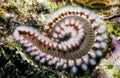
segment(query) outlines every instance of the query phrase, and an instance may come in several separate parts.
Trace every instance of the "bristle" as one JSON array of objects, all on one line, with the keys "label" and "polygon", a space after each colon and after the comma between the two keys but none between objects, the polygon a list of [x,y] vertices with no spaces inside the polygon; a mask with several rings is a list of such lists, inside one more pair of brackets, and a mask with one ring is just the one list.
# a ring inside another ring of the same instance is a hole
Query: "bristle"
[{"label": "bristle", "polygon": [[46,54],[44,53],[40,53],[40,57],[46,56]]},{"label": "bristle", "polygon": [[96,63],[97,62],[93,59],[90,59],[90,63],[91,65],[95,65]]},{"label": "bristle", "polygon": [[76,66],[73,66],[72,68],[72,72],[75,73],[78,71]]},{"label": "bristle", "polygon": [[53,61],[48,61],[48,65],[52,65],[53,63]]},{"label": "bristle", "polygon": [[66,65],[64,62],[63,69],[67,69],[68,65],[67,67],[67,63]]},{"label": "bristle", "polygon": [[31,57],[32,56],[35,56],[39,54],[41,52],[37,51],[34,51],[30,52]]},{"label": "bristle", "polygon": [[99,36],[96,36],[96,40],[101,41],[103,40],[103,37]]},{"label": "bristle", "polygon": [[82,63],[81,67],[85,72],[88,68],[87,65],[83,64]]},{"label": "bristle", "polygon": [[59,61],[58,63],[57,61],[55,69],[56,68],[57,70],[60,66],[61,68],[61,65]]},{"label": "bristle", "polygon": [[87,64],[88,64],[89,61],[87,60],[89,59],[87,55],[83,56],[82,58],[86,65]]},{"label": "bristle", "polygon": [[60,65],[63,66],[65,61],[62,59],[60,61]]},{"label": "bristle", "polygon": [[75,25],[78,26],[80,22],[78,18],[77,20],[76,18]]},{"label": "bristle", "polygon": [[74,61],[73,60],[69,60],[68,63],[70,67],[74,66]]},{"label": "bristle", "polygon": [[96,19],[96,17],[97,17],[95,13],[91,12],[90,13],[89,19]]},{"label": "bristle", "polygon": [[101,50],[97,50],[96,52],[97,56],[101,57],[102,55],[102,51]]},{"label": "bristle", "polygon": [[101,25],[98,30],[99,33],[104,33],[105,31],[105,26],[103,25]]},{"label": "bristle", "polygon": [[76,59],[76,65],[79,66],[81,65],[81,59]]},{"label": "bristle", "polygon": [[90,10],[87,9],[83,9],[82,12],[88,15],[90,14]]},{"label": "bristle", "polygon": [[87,54],[91,54],[89,55],[93,58],[96,58],[97,57],[94,51],[91,51]]},{"label": "bristle", "polygon": [[58,37],[57,33],[53,33],[53,37],[55,38],[59,38]]},{"label": "bristle", "polygon": [[94,47],[99,48],[100,48],[100,43],[94,43]]},{"label": "bristle", "polygon": [[39,60],[41,61],[40,62],[41,64],[45,63],[45,60],[47,59],[43,58]]},{"label": "bristle", "polygon": [[105,49],[107,48],[107,44],[105,42],[101,42],[101,47]]},{"label": "bristle", "polygon": [[23,45],[26,47],[34,46],[33,45],[33,44],[29,42]]},{"label": "bristle", "polygon": [[58,32],[62,31],[61,30],[59,26],[58,27],[57,25],[55,30]]},{"label": "bristle", "polygon": [[72,25],[75,24],[75,18],[72,18],[71,17],[70,22]]},{"label": "bristle", "polygon": [[58,58],[54,57],[52,61],[54,65],[58,60]]},{"label": "bristle", "polygon": [[28,48],[24,51],[26,52],[30,52],[31,50],[31,48]]},{"label": "bristle", "polygon": [[36,61],[40,60],[40,56],[38,54],[35,58],[35,60],[38,60]]},{"label": "bristle", "polygon": [[102,33],[102,38],[107,39],[108,38],[106,33],[104,33],[103,35]]}]

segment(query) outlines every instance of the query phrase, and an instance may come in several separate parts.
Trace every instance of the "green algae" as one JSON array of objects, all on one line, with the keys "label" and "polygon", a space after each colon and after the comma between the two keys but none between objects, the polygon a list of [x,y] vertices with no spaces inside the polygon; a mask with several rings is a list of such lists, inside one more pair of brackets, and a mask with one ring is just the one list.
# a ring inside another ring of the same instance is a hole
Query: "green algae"
[{"label": "green algae", "polygon": [[120,26],[115,22],[107,22],[106,26],[106,30],[110,37],[111,36],[113,35],[113,34],[117,36],[120,36]]},{"label": "green algae", "polygon": [[111,65],[113,64],[107,63],[103,68],[104,70],[110,78],[120,78],[120,69],[118,67]]}]

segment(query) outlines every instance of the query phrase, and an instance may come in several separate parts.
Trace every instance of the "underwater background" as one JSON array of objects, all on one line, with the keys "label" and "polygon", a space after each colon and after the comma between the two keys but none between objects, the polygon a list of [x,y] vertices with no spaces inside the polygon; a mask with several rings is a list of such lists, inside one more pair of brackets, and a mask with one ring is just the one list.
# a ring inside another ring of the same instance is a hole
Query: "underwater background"
[{"label": "underwater background", "polygon": [[[0,0],[0,78],[120,78],[120,0],[71,0]],[[65,71],[60,71],[54,70],[49,67],[45,66],[41,66],[37,63],[30,57],[26,54],[25,55],[24,50],[13,38],[13,32],[16,27],[20,25],[32,26],[33,27],[37,29],[41,32],[44,30],[44,26],[47,19],[47,18],[57,10],[68,5],[77,6],[81,6],[86,8],[94,12],[103,20],[105,25],[106,25],[106,31],[108,35],[107,43],[108,45],[107,51],[105,51],[104,55],[100,60],[92,71],[79,75],[71,73],[65,73]]]}]

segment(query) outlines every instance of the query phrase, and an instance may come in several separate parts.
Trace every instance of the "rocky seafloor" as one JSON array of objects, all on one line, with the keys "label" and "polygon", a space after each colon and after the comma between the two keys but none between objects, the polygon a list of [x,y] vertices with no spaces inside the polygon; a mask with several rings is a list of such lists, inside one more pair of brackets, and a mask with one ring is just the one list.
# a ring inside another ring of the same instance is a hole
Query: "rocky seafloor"
[{"label": "rocky seafloor", "polygon": [[[31,0],[0,0],[0,78],[120,78],[120,60],[119,62],[120,56],[120,8],[120,0],[83,0],[85,1],[79,0]],[[91,72],[80,75],[81,76],[75,74],[69,73],[64,73],[64,71],[60,71],[54,70],[48,67],[40,66],[25,54],[22,52],[24,52],[20,45],[14,40],[12,36],[14,30],[17,26],[22,25],[32,26],[40,31],[44,29],[45,22],[49,15],[53,13],[58,9],[68,5],[79,6],[81,6],[85,7],[93,11],[98,15],[99,15],[106,25],[106,29],[108,36],[108,46],[107,50],[105,54],[95,68]]]}]

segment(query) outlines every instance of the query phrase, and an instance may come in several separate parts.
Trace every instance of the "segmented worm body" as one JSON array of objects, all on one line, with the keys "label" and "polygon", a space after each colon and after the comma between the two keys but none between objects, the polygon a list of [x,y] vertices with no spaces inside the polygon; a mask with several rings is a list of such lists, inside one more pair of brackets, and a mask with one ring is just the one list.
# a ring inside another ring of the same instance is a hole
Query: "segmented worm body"
[{"label": "segmented worm body", "polygon": [[98,17],[97,17],[95,13],[90,11],[87,9],[79,7],[67,6],[65,7],[60,9],[53,14],[47,21],[45,26],[45,30],[41,33],[31,27],[24,26],[20,26],[16,28],[13,35],[14,35],[15,40],[19,41],[26,49],[25,50],[27,53],[41,64],[46,64],[50,66],[54,66],[57,69],[66,69],[70,68],[71,69],[73,73],[79,72],[79,69],[86,70],[88,69],[88,65],[94,65],[96,64],[96,60],[94,60],[98,57],[101,57],[103,53],[103,50],[106,49],[107,45],[105,41],[107,39],[107,35],[105,32],[105,25],[102,24],[102,20]]}]

